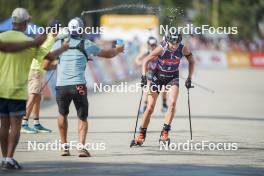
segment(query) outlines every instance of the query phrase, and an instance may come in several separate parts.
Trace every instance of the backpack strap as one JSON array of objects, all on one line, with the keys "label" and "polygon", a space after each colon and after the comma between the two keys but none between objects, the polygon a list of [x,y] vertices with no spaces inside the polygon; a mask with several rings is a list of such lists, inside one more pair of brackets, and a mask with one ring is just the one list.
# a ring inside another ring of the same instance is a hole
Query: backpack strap
[{"label": "backpack strap", "polygon": [[[85,41],[86,40],[82,39],[79,44],[73,47],[69,47],[68,49],[76,49],[80,51],[85,57],[87,60],[87,61],[91,61],[93,60],[89,58],[87,53],[85,49]],[[61,45],[64,41],[64,40],[63,38],[61,41]]]}]

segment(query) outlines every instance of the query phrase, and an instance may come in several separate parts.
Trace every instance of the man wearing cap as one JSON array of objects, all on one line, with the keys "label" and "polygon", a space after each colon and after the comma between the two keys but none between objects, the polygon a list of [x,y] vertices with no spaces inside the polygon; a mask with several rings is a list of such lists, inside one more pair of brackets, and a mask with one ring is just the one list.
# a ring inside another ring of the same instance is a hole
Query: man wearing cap
[{"label": "man wearing cap", "polygon": [[[43,89],[42,80],[44,72],[44,70],[42,66],[44,61],[45,60],[40,61],[34,58],[32,62],[29,74],[28,81],[28,91],[29,95],[27,103],[27,109],[26,116],[24,116],[22,121],[21,132],[30,134],[39,133],[49,133],[52,131],[51,130],[44,127],[40,124],[39,119],[40,106],[41,98],[41,93]],[[49,21],[48,26],[49,28],[53,30],[50,30],[46,40],[42,47],[49,51],[50,51],[55,42],[55,38],[59,32],[59,28],[60,24],[58,20],[53,19]],[[28,122],[28,121],[32,111],[33,117],[33,124],[34,122],[33,128],[30,128]]]},{"label": "man wearing cap", "polygon": [[[67,132],[68,124],[67,117],[69,113],[69,107],[72,101],[73,101],[76,109],[78,118],[79,118],[78,125],[79,142],[83,147],[79,148],[79,157],[90,157],[90,154],[84,146],[85,144],[88,127],[87,116],[88,118],[88,104],[86,83],[85,76],[85,71],[88,59],[91,55],[107,58],[111,58],[115,56],[124,50],[124,45],[121,45],[115,48],[109,49],[103,49],[99,48],[96,44],[88,40],[82,38],[82,33],[84,26],[83,22],[80,18],[76,17],[69,22],[68,27],[70,34],[70,40],[69,44],[70,46],[68,50],[60,55],[59,58],[57,72],[56,95],[56,100],[58,105],[59,113],[58,120],[58,124],[63,150],[61,156],[70,156],[69,147],[67,141]],[[54,46],[54,50],[61,45],[61,41],[57,41]]]},{"label": "man wearing cap", "polygon": [[[8,53],[0,52],[0,114],[1,124],[0,133],[1,149],[3,157],[1,164],[3,169],[20,169],[22,168],[17,161],[13,158],[15,150],[20,138],[20,133],[21,121],[26,112],[27,88],[27,81],[31,63],[33,58],[40,59],[44,59],[45,55],[47,59],[54,58],[58,54],[66,50],[61,48],[51,53],[41,46],[42,47],[36,48],[31,48],[27,49],[14,53]],[[30,19],[30,17],[26,9],[22,8],[16,8],[12,14],[12,21],[13,29],[9,31],[0,34],[0,41],[4,43],[18,43],[29,42],[33,40],[33,39],[25,35],[24,32]]]}]

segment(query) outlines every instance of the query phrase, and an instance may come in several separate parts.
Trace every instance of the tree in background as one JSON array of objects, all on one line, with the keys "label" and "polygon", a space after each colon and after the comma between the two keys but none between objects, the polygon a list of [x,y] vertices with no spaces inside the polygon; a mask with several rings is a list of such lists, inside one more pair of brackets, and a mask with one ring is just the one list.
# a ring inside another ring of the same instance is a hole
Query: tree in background
[{"label": "tree in background", "polygon": [[[134,4],[139,3],[163,8],[163,10],[155,14],[159,16],[161,24],[169,24],[168,16],[175,15],[177,16],[176,20],[176,24],[179,24],[183,21],[190,21],[198,25],[207,24],[214,26],[237,26],[239,31],[239,37],[244,38],[252,38],[258,36],[259,33],[258,26],[264,19],[263,11],[264,11],[264,0],[184,0],[126,0],[125,2],[122,0],[54,0],[50,1],[46,0],[42,1],[36,0],[0,0],[0,20],[3,20],[11,16],[12,10],[17,7],[22,7],[27,8],[33,17],[32,21],[39,25],[45,26],[50,17],[54,17],[60,20],[65,26],[72,17],[79,16],[83,10],[90,10],[123,4]],[[89,25],[98,26],[99,24],[100,15],[107,13],[108,14],[118,13],[121,14],[147,14],[152,12],[141,9],[120,9],[120,10],[101,13],[95,13],[85,16],[85,20]]]}]

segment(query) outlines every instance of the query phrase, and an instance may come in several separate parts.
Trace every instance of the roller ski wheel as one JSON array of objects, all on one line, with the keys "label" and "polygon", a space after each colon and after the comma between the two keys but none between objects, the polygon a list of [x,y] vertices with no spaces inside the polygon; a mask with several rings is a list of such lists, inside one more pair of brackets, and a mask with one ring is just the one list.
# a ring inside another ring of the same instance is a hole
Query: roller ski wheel
[{"label": "roller ski wheel", "polygon": [[135,140],[133,139],[130,143],[130,148],[134,146],[136,146]]},{"label": "roller ski wheel", "polygon": [[139,133],[139,135],[135,138],[137,139],[132,140],[130,144],[130,147],[135,146],[142,146],[145,140],[145,136],[147,136],[143,133]]},{"label": "roller ski wheel", "polygon": [[170,138],[168,136],[169,132],[168,134],[168,131],[164,131],[164,129],[161,133],[159,141],[159,143],[162,143],[166,145],[170,145]]}]

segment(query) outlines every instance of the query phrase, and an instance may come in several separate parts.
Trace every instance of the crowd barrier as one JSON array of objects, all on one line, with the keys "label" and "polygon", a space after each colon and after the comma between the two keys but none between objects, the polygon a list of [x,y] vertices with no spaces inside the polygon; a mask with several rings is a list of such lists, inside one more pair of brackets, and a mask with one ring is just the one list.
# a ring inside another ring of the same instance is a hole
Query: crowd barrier
[{"label": "crowd barrier", "polygon": [[194,52],[194,56],[196,61],[196,66],[199,68],[206,68],[210,69],[227,68],[264,68],[264,53],[256,52],[230,52],[216,51],[200,50]]}]

